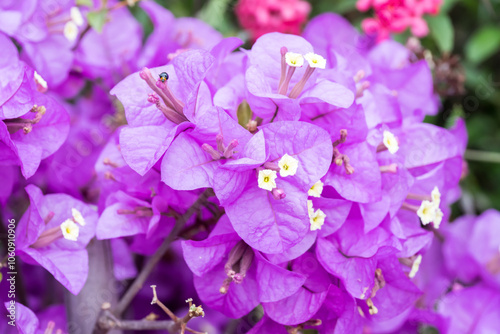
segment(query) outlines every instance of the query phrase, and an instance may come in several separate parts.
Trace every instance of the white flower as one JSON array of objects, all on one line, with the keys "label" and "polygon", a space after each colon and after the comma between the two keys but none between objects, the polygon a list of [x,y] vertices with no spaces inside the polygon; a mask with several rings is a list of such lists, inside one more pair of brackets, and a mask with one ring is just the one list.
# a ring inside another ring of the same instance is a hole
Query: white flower
[{"label": "white flower", "polygon": [[310,220],[310,230],[312,231],[320,229],[324,223],[326,216],[323,211],[319,209],[315,211],[313,207],[313,203],[311,200],[307,200],[308,213]]},{"label": "white flower", "polygon": [[275,180],[277,177],[277,172],[272,170],[266,169],[264,170],[260,170],[258,176],[258,184],[259,188],[270,191],[274,188],[276,188],[276,184]]},{"label": "white flower", "polygon": [[80,11],[77,7],[72,7],[70,10],[70,16],[72,21],[78,26],[82,26],[84,23],[84,21]]},{"label": "white flower", "polygon": [[320,180],[314,184],[308,191],[308,195],[314,197],[321,197],[321,196],[323,189],[324,184]]},{"label": "white flower", "polygon": [[309,52],[311,53],[307,53],[304,57],[308,62],[310,67],[312,68],[316,68],[325,69],[326,65],[326,59],[321,56],[321,55],[316,54]]},{"label": "white flower", "polygon": [[427,225],[435,220],[436,216],[436,209],[435,205],[431,202],[426,200],[423,200],[417,212],[418,217],[421,219],[423,225]]},{"label": "white flower", "polygon": [[363,290],[362,294],[360,295],[360,299],[364,299],[366,295],[366,293],[369,288],[370,287],[364,287]]},{"label": "white flower", "polygon": [[298,160],[287,154],[286,154],[279,160],[278,165],[280,168],[280,176],[284,177],[288,176],[292,176],[296,174],[299,162]]},{"label": "white flower", "polygon": [[312,200],[307,200],[308,214],[310,218],[314,213],[313,204]]},{"label": "white flower", "polygon": [[436,207],[439,207],[441,198],[441,195],[437,186],[435,186],[431,193],[432,201]]},{"label": "white flower", "polygon": [[63,31],[65,37],[71,42],[72,42],[77,39],[78,33],[78,28],[76,24],[72,21],[68,21],[65,25]]},{"label": "white flower", "polygon": [[419,267],[421,263],[422,259],[422,255],[419,254],[415,260],[413,262],[409,276],[410,278],[414,278],[419,269]]},{"label": "white flower", "polygon": [[386,130],[383,133],[383,142],[384,144],[388,149],[391,154],[395,154],[399,149],[399,144],[395,136],[390,132]]},{"label": "white flower", "polygon": [[296,67],[302,67],[304,63],[304,58],[301,54],[292,52],[288,52],[285,54],[285,58],[286,62],[289,66]]},{"label": "white flower", "polygon": [[374,305],[372,300],[370,299],[372,298],[368,298],[366,302],[368,307],[369,307],[369,311],[370,315],[374,315],[378,313],[378,308]]},{"label": "white flower", "polygon": [[48,88],[47,82],[45,81],[41,75],[39,75],[35,70],[34,75],[35,82],[43,88],[46,89]]},{"label": "white flower", "polygon": [[72,214],[74,221],[81,225],[81,226],[85,226],[85,221],[82,215],[77,209],[73,208],[72,209]]},{"label": "white flower", "polygon": [[317,209],[310,217],[310,225],[311,223],[310,230],[312,231],[316,230],[320,230],[324,223],[326,216],[322,210],[321,209]]},{"label": "white flower", "polygon": [[75,241],[77,241],[79,233],[79,229],[78,225],[74,223],[71,219],[67,219],[67,220],[63,222],[60,226],[61,230],[62,230],[63,236],[66,240]]},{"label": "white flower", "polygon": [[439,207],[436,207],[436,212],[435,217],[433,223],[435,229],[439,229],[440,225],[442,221],[443,216],[443,212],[441,211]]}]

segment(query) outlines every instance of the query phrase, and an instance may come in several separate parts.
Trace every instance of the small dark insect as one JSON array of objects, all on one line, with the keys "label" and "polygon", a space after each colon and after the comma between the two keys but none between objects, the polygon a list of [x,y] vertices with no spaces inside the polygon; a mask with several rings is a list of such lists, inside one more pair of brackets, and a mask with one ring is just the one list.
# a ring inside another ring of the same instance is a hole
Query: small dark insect
[{"label": "small dark insect", "polygon": [[159,77],[162,82],[164,82],[168,80],[169,79],[169,75],[165,72],[163,72],[159,74]]}]

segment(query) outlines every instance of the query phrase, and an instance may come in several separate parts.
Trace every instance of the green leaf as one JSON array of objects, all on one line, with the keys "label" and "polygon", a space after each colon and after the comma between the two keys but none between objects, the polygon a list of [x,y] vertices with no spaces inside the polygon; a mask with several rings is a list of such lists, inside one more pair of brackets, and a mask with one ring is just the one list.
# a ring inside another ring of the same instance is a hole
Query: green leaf
[{"label": "green leaf", "polygon": [[198,17],[216,29],[223,32],[227,31],[228,27],[228,23],[229,19],[225,16],[228,11],[228,7],[231,0],[209,0],[205,5],[199,13]]},{"label": "green leaf", "polygon": [[408,40],[412,35],[409,29],[406,29],[406,30],[400,33],[397,33],[393,35],[394,40],[404,45],[406,44]]},{"label": "green leaf", "polygon": [[449,17],[445,14],[439,14],[441,15],[427,17],[427,20],[431,34],[441,52],[445,53],[449,53],[452,51],[454,42],[454,30],[453,25]]},{"label": "green leaf", "polygon": [[92,7],[93,5],[92,0],[77,0],[76,3],[77,6],[83,6]]},{"label": "green leaf", "polygon": [[241,126],[246,127],[248,123],[252,118],[252,111],[250,108],[249,104],[244,100],[238,107],[237,112],[238,122]]},{"label": "green leaf", "polygon": [[455,4],[458,0],[445,0],[443,4],[440,9],[440,12],[445,13],[447,13]]},{"label": "green leaf", "polygon": [[356,3],[355,1],[347,0],[339,0],[341,1],[336,1],[332,3],[328,1],[327,3],[334,7],[331,10],[331,11],[342,14],[349,12],[347,11],[352,11],[356,9],[355,5]]},{"label": "green leaf", "polygon": [[102,32],[104,24],[105,24],[107,17],[108,10],[106,8],[96,11],[89,12],[87,15],[88,23],[93,29],[100,33]]},{"label": "green leaf", "polygon": [[334,12],[340,14],[344,14],[350,11],[356,10],[356,1],[350,0],[337,0],[333,1],[319,1],[313,2],[312,7],[313,12],[311,17],[324,12]]},{"label": "green leaf", "polygon": [[476,31],[466,44],[465,49],[466,58],[473,63],[477,64],[485,60],[497,52],[500,48],[500,27],[494,26],[486,26],[477,31]]},{"label": "green leaf", "polygon": [[92,7],[93,5],[92,0],[76,0],[76,5],[79,6],[83,6]]}]

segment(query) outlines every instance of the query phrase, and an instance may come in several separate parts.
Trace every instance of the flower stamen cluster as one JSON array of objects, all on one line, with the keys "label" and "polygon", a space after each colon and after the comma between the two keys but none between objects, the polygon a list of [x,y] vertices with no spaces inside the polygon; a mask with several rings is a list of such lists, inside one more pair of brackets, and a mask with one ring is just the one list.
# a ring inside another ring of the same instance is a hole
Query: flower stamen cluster
[{"label": "flower stamen cluster", "polygon": [[312,231],[316,230],[320,230],[323,225],[324,225],[326,217],[326,214],[320,209],[314,210],[313,206],[313,202],[310,200],[307,201],[308,209],[308,213],[310,221],[310,230]]},{"label": "flower stamen cluster", "polygon": [[304,55],[288,51],[287,47],[282,47],[280,51],[281,53],[281,74],[279,83],[278,94],[285,95],[287,94],[289,85],[296,68],[303,66],[305,60],[309,63],[303,76],[291,90],[288,96],[293,99],[296,99],[302,92],[307,82],[314,72],[316,68],[325,69],[326,67],[326,59],[319,55],[310,52]]},{"label": "flower stamen cluster", "polygon": [[418,200],[422,201],[420,205],[421,206],[417,206],[404,202],[402,208],[411,211],[416,212],[421,221],[424,226],[433,222],[434,228],[438,229],[441,223],[443,217],[443,213],[439,207],[441,199],[441,195],[438,188],[434,187],[432,192],[430,196],[428,195],[408,194],[407,199],[414,200]]},{"label": "flower stamen cluster", "polygon": [[148,102],[155,104],[158,109],[163,113],[165,117],[174,123],[179,124],[188,120],[183,113],[184,104],[176,98],[168,86],[168,80],[162,81],[162,78],[155,80],[152,75],[150,70],[145,66],[140,72],[140,78],[144,80],[153,91],[153,93],[150,93],[147,98]]},{"label": "flower stamen cluster", "polygon": [[247,272],[253,261],[254,257],[254,251],[243,241],[239,241],[231,250],[227,261],[225,264],[224,269],[227,276],[219,290],[220,294],[225,294],[228,292],[231,282],[233,282],[236,284],[241,284],[245,277]]},{"label": "flower stamen cluster", "polygon": [[270,191],[274,199],[281,200],[279,199],[284,199],[286,195],[283,189],[277,187],[276,180],[278,171],[281,177],[294,176],[297,172],[299,161],[291,156],[285,153],[280,159],[278,163],[274,162],[268,162],[264,163],[263,167],[258,167],[258,184],[259,188]]},{"label": "flower stamen cluster", "polygon": [[333,157],[332,161],[338,166],[340,166],[344,165],[345,170],[346,174],[350,175],[354,173],[355,169],[351,166],[349,157],[347,155],[340,153],[340,152],[337,146],[341,144],[345,143],[347,136],[347,130],[343,129],[341,130],[340,131],[340,139],[336,140],[333,144]]},{"label": "flower stamen cluster", "polygon": [[[7,119],[3,120],[7,127],[10,134],[13,134],[17,132],[22,129],[24,134],[29,134],[33,129],[33,125],[39,123],[46,112],[46,108],[43,106],[34,105],[30,111],[35,114],[30,118],[24,118],[20,117],[12,119]],[[27,116],[30,117],[30,115]]]},{"label": "flower stamen cluster", "polygon": [[228,159],[232,157],[235,152],[234,150],[239,144],[238,140],[236,139],[231,140],[231,141],[227,147],[223,144],[223,135],[219,133],[216,137],[217,149],[214,149],[210,144],[206,143],[202,144],[201,148],[207,153],[211,156],[214,161],[222,159]]},{"label": "flower stamen cluster", "polygon": [[[80,212],[76,209],[72,208],[72,217],[67,219],[58,226],[49,229],[44,231],[39,237],[31,246],[31,247],[36,249],[40,248],[45,247],[62,238],[71,241],[77,241],[79,234],[79,226],[85,226],[85,220]],[[54,216],[54,212],[50,212],[44,219],[45,224],[49,223]]]}]

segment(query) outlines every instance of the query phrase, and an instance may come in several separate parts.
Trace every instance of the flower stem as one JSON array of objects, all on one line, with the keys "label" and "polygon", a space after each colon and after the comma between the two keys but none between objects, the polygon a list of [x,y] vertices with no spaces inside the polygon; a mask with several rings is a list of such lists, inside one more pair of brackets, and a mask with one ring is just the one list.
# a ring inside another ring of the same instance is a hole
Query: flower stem
[{"label": "flower stem", "polygon": [[157,264],[167,251],[172,243],[177,237],[179,233],[183,228],[189,218],[196,212],[197,212],[208,198],[213,195],[213,190],[209,188],[203,192],[188,210],[180,217],[176,221],[174,228],[158,249],[145,265],[140,273],[121,299],[118,303],[113,313],[117,316],[120,316],[130,304],[135,296],[140,290],[144,284],[147,278]]},{"label": "flower stem", "polygon": [[493,163],[499,163],[500,165],[500,152],[487,152],[475,150],[473,150],[467,149],[464,156],[467,160],[484,162]]}]

